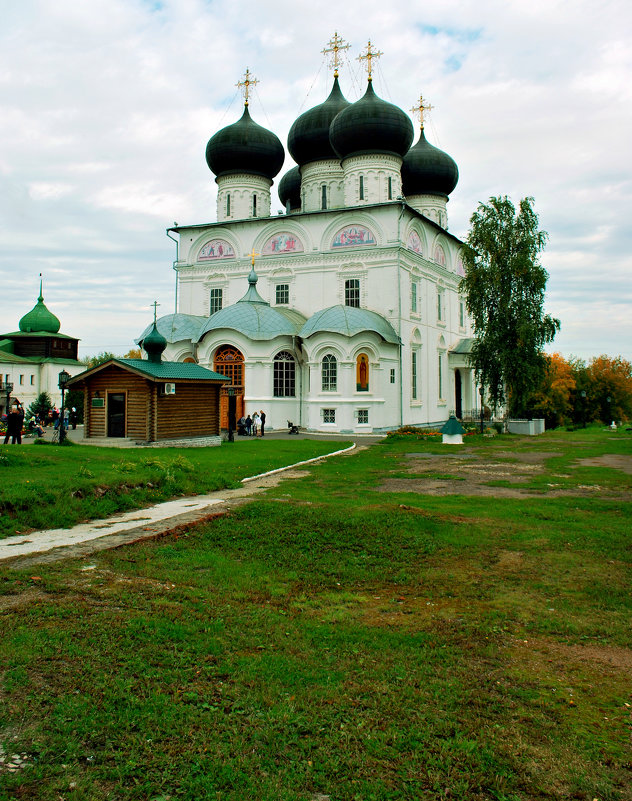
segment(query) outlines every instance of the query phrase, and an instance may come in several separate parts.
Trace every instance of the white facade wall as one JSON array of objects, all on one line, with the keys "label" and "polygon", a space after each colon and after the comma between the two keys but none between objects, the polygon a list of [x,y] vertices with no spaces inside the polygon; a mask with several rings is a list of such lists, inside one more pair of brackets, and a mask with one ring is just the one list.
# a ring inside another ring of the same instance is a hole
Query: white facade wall
[{"label": "white facade wall", "polygon": [[[210,290],[222,289],[223,308],[236,302],[246,294],[253,247],[256,253],[257,291],[272,306],[276,306],[276,284],[289,285],[289,307],[309,318],[318,311],[345,302],[345,281],[355,279],[360,281],[360,307],[376,312],[389,321],[402,343],[401,348],[385,342],[373,332],[366,332],[362,341],[335,336],[331,344],[339,355],[340,383],[336,393],[320,391],[322,333],[309,338],[298,352],[291,342],[255,343],[234,331],[212,332],[200,343],[171,343],[164,358],[182,359],[191,354],[203,365],[212,367],[215,349],[224,343],[236,346],[246,357],[246,409],[265,408],[270,426],[284,428],[288,419],[312,430],[365,431],[396,427],[401,424],[425,425],[444,421],[455,407],[454,368],[447,354],[460,338],[472,335],[467,319],[460,326],[457,265],[461,244],[456,239],[399,201],[348,208],[218,223],[181,229],[177,264],[179,313],[208,316]],[[273,398],[272,361],[278,350],[290,350],[303,360],[297,367],[297,398]],[[371,350],[370,393],[355,392],[355,359],[350,344]],[[336,236],[344,228],[367,229],[374,240],[370,245],[335,247]],[[266,254],[266,245],[273,235],[289,234],[300,244],[294,252]],[[212,260],[197,259],[205,244],[216,239],[229,243],[234,255]],[[464,394],[474,391],[469,368],[461,368],[463,409],[476,406]],[[417,353],[417,398],[412,387],[412,351]],[[324,422],[323,409],[335,409],[335,423]],[[358,410],[368,411],[369,424],[358,422]],[[412,308],[412,283],[417,285],[416,310]],[[439,355],[442,359],[441,394],[439,390]],[[441,293],[441,319],[438,313],[437,293]],[[390,384],[391,370],[395,371],[395,384]]]}]

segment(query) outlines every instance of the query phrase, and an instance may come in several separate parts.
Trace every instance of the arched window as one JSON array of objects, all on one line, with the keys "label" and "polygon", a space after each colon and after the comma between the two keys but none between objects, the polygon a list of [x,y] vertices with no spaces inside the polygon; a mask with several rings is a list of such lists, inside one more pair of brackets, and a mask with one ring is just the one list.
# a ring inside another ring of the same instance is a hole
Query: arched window
[{"label": "arched window", "polygon": [[356,362],[356,387],[357,391],[369,391],[369,361],[367,355],[363,353],[358,355]]},{"label": "arched window", "polygon": [[281,351],[274,357],[273,392],[274,397],[295,397],[295,380],[296,366],[294,358],[288,351]]},{"label": "arched window", "polygon": [[337,360],[333,354],[326,354],[322,361],[322,391],[337,391]]},{"label": "arched window", "polygon": [[230,379],[230,386],[235,387],[243,385],[243,368],[244,358],[241,352],[228,344],[219,349],[216,353],[214,361],[214,370]]}]

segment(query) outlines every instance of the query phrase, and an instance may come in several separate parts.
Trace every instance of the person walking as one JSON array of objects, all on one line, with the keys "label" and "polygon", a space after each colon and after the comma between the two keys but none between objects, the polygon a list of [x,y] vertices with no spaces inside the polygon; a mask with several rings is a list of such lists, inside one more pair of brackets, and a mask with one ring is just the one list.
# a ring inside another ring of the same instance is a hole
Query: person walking
[{"label": "person walking", "polygon": [[72,407],[71,412],[70,410],[69,420],[73,430],[76,430],[77,422],[77,414],[76,407]]},{"label": "person walking", "polygon": [[261,437],[265,436],[264,435],[265,429],[266,416],[264,411],[260,409],[260,425]]},{"label": "person walking", "polygon": [[258,434],[259,414],[255,411],[252,416],[252,421],[253,435],[256,437]]},{"label": "person walking", "polygon": [[251,435],[252,424],[252,420],[249,414],[246,418],[245,423],[246,435],[249,436]]}]

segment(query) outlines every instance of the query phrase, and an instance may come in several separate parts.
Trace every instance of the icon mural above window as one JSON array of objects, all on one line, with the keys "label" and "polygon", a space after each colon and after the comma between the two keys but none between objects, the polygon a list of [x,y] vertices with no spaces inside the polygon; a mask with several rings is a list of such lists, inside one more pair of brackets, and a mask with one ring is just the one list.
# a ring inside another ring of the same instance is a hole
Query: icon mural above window
[{"label": "icon mural above window", "polygon": [[442,266],[446,267],[446,258],[444,248],[440,245],[436,245],[434,251],[434,261]]},{"label": "icon mural above window", "polygon": [[412,250],[417,253],[422,254],[422,245],[420,237],[416,231],[411,231],[408,238],[408,248]]},{"label": "icon mural above window", "polygon": [[456,271],[457,269],[457,274],[461,276],[465,276],[465,271],[462,258],[460,255],[457,260]]},{"label": "icon mural above window", "polygon": [[231,258],[235,258],[235,253],[233,248],[227,241],[220,239],[215,239],[206,243],[201,249],[198,255],[198,261]]},{"label": "icon mural above window", "polygon": [[293,234],[288,232],[284,232],[272,236],[264,245],[262,249],[262,256],[275,255],[285,253],[299,253],[304,251],[303,243]]},{"label": "icon mural above window", "polygon": [[370,230],[362,226],[347,226],[338,232],[335,236],[332,243],[332,248],[344,247],[367,246],[373,246],[377,244],[374,235]]}]

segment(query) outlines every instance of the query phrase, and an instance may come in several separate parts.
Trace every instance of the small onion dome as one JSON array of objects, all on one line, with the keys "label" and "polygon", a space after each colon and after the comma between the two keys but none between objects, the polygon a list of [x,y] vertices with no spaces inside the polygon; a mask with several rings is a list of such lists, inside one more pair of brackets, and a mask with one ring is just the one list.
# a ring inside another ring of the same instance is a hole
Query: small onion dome
[{"label": "small onion dome", "polygon": [[280,170],[284,161],[284,148],[276,135],[253,121],[246,104],[241,120],[220,130],[208,141],[206,149],[206,161],[212,172],[218,177],[230,174],[241,173],[263,176],[272,180]]},{"label": "small onion dome", "polygon": [[231,306],[227,306],[210,316],[197,337],[197,341],[201,341],[206,333],[222,329],[232,329],[252,340],[272,340],[279,336],[296,336],[305,321],[305,317],[299,313],[291,309],[271,307],[269,303],[263,300],[256,290],[257,276],[253,268],[248,277],[249,288],[245,296]]},{"label": "small onion dome", "polygon": [[355,103],[341,111],[335,118],[330,127],[330,142],[340,159],[355,155],[381,153],[403,157],[409,149],[414,137],[413,127],[409,118],[400,108],[379,98],[375,93],[370,80],[365,95]]},{"label": "small onion dome", "polygon": [[300,336],[304,339],[321,332],[333,333],[349,337],[368,331],[372,331],[378,334],[384,341],[399,345],[400,340],[392,326],[386,319],[377,313],[366,309],[342,305],[336,305],[315,313],[305,324],[300,331]]},{"label": "small onion dome", "polygon": [[408,196],[420,194],[430,194],[448,196],[454,189],[458,181],[459,174],[457,165],[449,155],[428,142],[422,128],[419,140],[405,155],[401,170],[403,195]]},{"label": "small onion dome", "polygon": [[339,158],[330,144],[329,132],[331,123],[338,113],[351,105],[344,97],[340,89],[337,76],[335,77],[332,90],[328,98],[321,104],[309,110],[303,114],[293,123],[288,136],[288,150],[296,162],[301,166],[314,161],[333,159]]},{"label": "small onion dome", "polygon": [[300,210],[301,204],[301,179],[299,167],[297,165],[284,174],[280,182],[278,188],[279,199],[284,207],[290,206],[290,211],[295,211]]},{"label": "small onion dome", "polygon": [[42,288],[40,285],[40,293],[37,303],[34,308],[20,319],[19,324],[19,330],[23,332],[33,332],[58,333],[60,329],[60,321],[53,313],[49,311],[43,301]]},{"label": "small onion dome", "polygon": [[159,363],[161,360],[161,356],[167,346],[167,339],[158,331],[155,321],[154,323],[151,332],[143,339],[141,345],[147,354],[149,362]]}]

